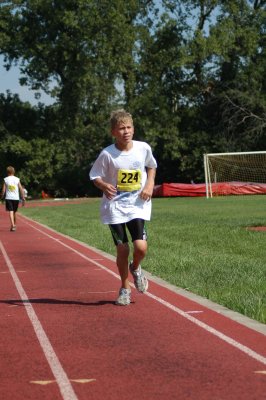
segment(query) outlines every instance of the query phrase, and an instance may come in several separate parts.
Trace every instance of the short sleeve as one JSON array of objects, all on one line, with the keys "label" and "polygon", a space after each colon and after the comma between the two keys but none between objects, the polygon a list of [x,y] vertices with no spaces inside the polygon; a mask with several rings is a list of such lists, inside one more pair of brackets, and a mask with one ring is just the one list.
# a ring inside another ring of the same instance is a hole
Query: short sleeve
[{"label": "short sleeve", "polygon": [[152,150],[150,146],[146,143],[146,148],[147,150],[145,162],[145,166],[149,168],[157,168],[157,163],[152,153]]},{"label": "short sleeve", "polygon": [[104,178],[106,174],[107,156],[107,154],[103,151],[102,151],[94,163],[91,169],[89,174],[90,178],[90,180],[94,180],[98,178]]}]

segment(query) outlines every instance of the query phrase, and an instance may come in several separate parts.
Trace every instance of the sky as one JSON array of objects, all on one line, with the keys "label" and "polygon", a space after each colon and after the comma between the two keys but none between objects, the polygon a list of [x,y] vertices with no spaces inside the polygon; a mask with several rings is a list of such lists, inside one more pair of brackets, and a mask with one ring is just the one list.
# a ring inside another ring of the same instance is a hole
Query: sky
[{"label": "sky", "polygon": [[19,82],[20,74],[19,68],[14,66],[8,71],[4,68],[4,57],[0,55],[0,93],[6,94],[7,90],[14,94],[18,94],[21,100],[30,102],[32,105],[36,105],[40,102],[50,106],[55,100],[43,92],[41,92],[41,98],[37,100],[34,96],[36,92],[28,89],[26,86],[21,86]]}]

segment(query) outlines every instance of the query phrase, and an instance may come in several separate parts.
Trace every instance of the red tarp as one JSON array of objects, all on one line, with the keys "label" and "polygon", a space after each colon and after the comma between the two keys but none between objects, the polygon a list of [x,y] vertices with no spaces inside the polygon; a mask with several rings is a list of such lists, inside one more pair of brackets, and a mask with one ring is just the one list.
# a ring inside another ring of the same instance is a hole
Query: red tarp
[{"label": "red tarp", "polygon": [[[206,184],[193,184],[171,183],[162,183],[164,184],[154,186],[153,197],[179,197],[177,196],[185,197],[206,196]],[[212,184],[212,190],[213,196],[226,195],[237,195],[260,194],[266,194],[266,184],[258,183],[232,182],[226,182],[222,183],[218,183]]]}]

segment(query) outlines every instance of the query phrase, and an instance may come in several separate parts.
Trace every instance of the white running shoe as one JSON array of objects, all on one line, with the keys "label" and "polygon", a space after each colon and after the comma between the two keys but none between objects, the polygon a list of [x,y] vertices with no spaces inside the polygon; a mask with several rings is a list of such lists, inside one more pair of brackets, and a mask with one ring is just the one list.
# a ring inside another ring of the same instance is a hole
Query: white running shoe
[{"label": "white running shoe", "polygon": [[131,290],[129,289],[121,288],[119,291],[119,296],[116,301],[116,305],[120,305],[122,306],[129,305],[131,301]]},{"label": "white running shoe", "polygon": [[132,261],[129,265],[129,268],[134,280],[134,284],[136,288],[139,292],[144,293],[147,291],[148,287],[148,281],[146,277],[143,273],[141,267],[141,265],[139,265],[137,269],[133,269],[133,266]]}]

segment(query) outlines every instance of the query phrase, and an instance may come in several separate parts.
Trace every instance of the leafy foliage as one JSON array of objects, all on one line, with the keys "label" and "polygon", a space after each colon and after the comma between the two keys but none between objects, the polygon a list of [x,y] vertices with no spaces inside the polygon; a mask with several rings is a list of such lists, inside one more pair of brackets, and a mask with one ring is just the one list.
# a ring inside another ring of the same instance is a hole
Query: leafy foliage
[{"label": "leafy foliage", "polygon": [[1,170],[11,163],[20,171],[25,183],[37,192],[44,188],[54,193],[70,195],[86,195],[94,191],[88,182],[88,170],[101,148],[111,142],[108,124],[108,115],[113,108],[123,106],[134,115],[136,139],[150,142],[159,165],[156,182],[171,181],[190,182],[203,180],[203,153],[219,151],[265,150],[266,99],[265,69],[266,65],[265,44],[266,1],[176,0],[107,1],[84,0],[13,0],[0,3],[0,51],[4,56],[7,70],[15,63],[20,67],[22,84],[36,90],[43,90],[55,98],[54,106],[39,105],[34,107],[9,93],[0,97]]}]

